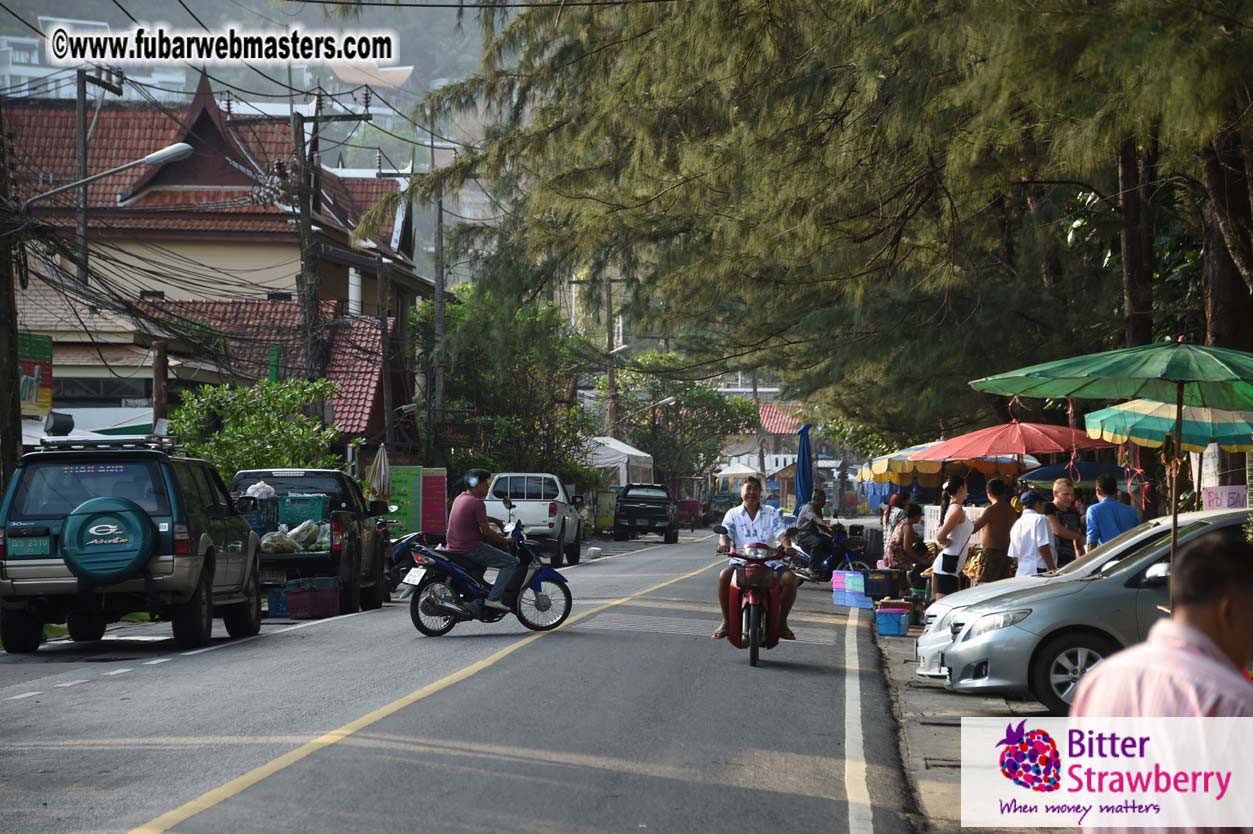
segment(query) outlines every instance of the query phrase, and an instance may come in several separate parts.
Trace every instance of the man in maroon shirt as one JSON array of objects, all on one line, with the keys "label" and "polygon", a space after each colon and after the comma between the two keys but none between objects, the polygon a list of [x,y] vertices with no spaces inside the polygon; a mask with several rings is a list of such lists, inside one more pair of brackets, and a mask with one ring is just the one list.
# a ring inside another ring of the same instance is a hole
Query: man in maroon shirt
[{"label": "man in maroon shirt", "polygon": [[487,543],[491,541],[510,547],[510,540],[491,529],[490,524],[504,525],[500,520],[487,516],[484,499],[487,493],[491,476],[486,470],[476,469],[467,472],[465,477],[466,489],[454,500],[449,516],[447,528],[447,550],[458,554],[465,560],[486,568],[491,567],[497,568],[498,572],[484,606],[500,610],[511,610],[502,600],[507,584],[519,566],[515,557]]}]

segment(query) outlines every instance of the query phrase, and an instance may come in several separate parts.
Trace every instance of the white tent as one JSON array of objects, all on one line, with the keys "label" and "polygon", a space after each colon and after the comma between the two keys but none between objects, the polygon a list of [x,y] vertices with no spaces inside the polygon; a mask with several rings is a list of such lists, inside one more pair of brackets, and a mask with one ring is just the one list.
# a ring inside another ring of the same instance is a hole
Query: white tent
[{"label": "white tent", "polygon": [[761,478],[763,474],[754,468],[738,463],[729,463],[718,470],[715,475],[719,478],[728,479],[743,479],[751,476]]},{"label": "white tent", "polygon": [[[23,419],[22,424],[23,448],[32,449],[39,446],[46,434],[43,420]],[[108,439],[109,436],[88,431],[81,431],[75,430],[63,439]]]},{"label": "white tent", "polygon": [[653,483],[653,459],[650,455],[612,437],[602,436],[592,438],[589,464],[605,473],[607,486],[623,486],[628,483]]}]

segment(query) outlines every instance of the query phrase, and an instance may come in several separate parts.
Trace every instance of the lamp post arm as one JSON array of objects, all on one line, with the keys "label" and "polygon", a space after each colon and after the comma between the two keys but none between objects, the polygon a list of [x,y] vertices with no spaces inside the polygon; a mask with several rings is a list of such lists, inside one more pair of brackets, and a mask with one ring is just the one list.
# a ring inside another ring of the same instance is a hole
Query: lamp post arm
[{"label": "lamp post arm", "polygon": [[44,200],[61,193],[79,188],[84,185],[144,164],[144,160],[140,159],[62,186],[41,194],[36,195],[23,202],[20,209],[20,213],[25,213],[29,206],[38,201]]}]

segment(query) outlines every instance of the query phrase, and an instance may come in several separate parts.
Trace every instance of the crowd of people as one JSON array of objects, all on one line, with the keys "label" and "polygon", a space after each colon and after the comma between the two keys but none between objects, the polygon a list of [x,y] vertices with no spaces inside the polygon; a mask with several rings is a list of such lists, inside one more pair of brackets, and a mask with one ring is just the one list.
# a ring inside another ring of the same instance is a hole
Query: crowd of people
[{"label": "crowd of people", "polygon": [[883,511],[884,566],[909,575],[909,587],[922,587],[921,574],[931,567],[931,596],[936,599],[960,590],[973,536],[981,536],[981,556],[969,575],[971,585],[1055,570],[1070,564],[1090,549],[1110,540],[1140,523],[1138,515],[1119,491],[1117,482],[1111,475],[1102,475],[1095,484],[1096,501],[1085,507],[1080,500],[1074,483],[1068,477],[1055,480],[1049,498],[1029,487],[1015,495],[1006,481],[995,477],[986,482],[987,504],[975,519],[967,506],[969,491],[967,481],[958,475],[948,479],[942,488],[939,527],[933,539],[939,552],[933,557],[915,526],[922,522],[922,506],[904,492],[894,493],[885,503]]}]

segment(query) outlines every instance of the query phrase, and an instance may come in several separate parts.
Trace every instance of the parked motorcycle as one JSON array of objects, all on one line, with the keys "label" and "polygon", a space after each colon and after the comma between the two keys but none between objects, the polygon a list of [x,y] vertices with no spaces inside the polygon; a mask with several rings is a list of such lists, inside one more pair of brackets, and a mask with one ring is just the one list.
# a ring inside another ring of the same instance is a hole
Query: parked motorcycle
[{"label": "parked motorcycle", "polygon": [[[738,551],[732,546],[729,557],[743,560],[746,564],[736,567],[731,579],[727,631],[727,640],[738,649],[748,648],[750,665],[757,667],[760,649],[773,649],[780,641],[781,583],[774,569],[767,565],[768,561],[782,559],[785,554],[780,544],[750,543],[742,550]],[[726,536],[727,530],[721,524],[712,528],[715,533]]]},{"label": "parked motorcycle", "polygon": [[837,522],[832,527],[831,544],[831,555],[824,559],[817,561],[793,540],[793,546],[798,555],[787,557],[789,566],[797,576],[799,582],[828,583],[834,571],[865,571],[871,569],[871,565],[864,559],[864,546],[849,537],[843,525]]},{"label": "parked motorcycle", "polygon": [[535,544],[524,539],[521,521],[514,521],[505,526],[504,533],[512,540],[514,553],[522,564],[509,582],[502,600],[511,611],[504,611],[483,605],[492,586],[484,580],[485,568],[468,562],[459,554],[421,544],[416,533],[404,538],[415,565],[403,579],[403,584],[414,588],[410,604],[411,620],[418,631],[429,637],[443,636],[461,621],[497,622],[511,612],[528,630],[543,631],[554,629],[565,621],[572,609],[572,597],[565,577],[542,561]]}]

